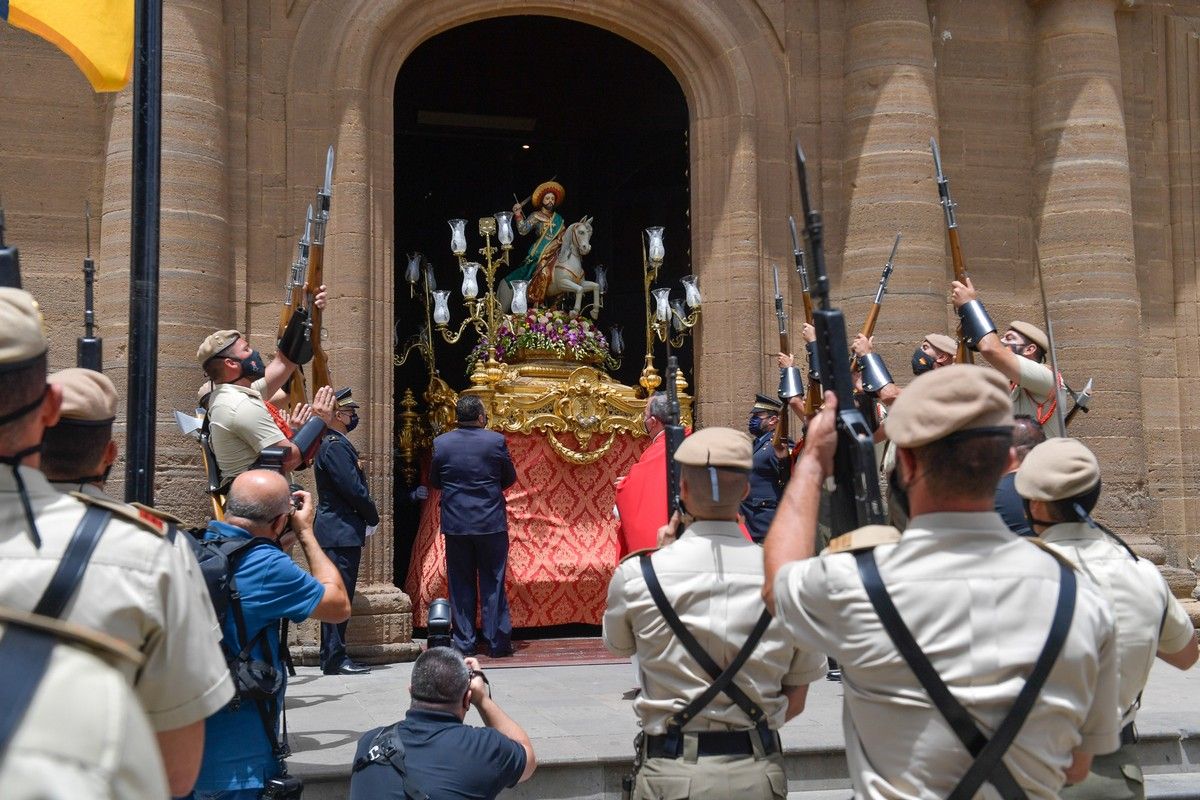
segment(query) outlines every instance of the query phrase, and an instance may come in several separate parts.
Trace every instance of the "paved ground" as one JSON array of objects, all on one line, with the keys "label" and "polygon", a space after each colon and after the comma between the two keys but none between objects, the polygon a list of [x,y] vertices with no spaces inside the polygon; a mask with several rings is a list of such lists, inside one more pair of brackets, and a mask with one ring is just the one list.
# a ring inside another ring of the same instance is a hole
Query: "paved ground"
[{"label": "paved ground", "polygon": [[[495,699],[530,733],[542,768],[521,795],[532,797],[611,796],[614,776],[631,755],[631,743],[637,729],[630,702],[621,696],[633,686],[631,665],[540,667],[489,670]],[[300,668],[288,691],[288,720],[293,751],[292,770],[313,782],[330,784],[327,791],[315,790],[313,797],[345,796],[333,786],[344,786],[357,739],[365,730],[400,719],[409,703],[407,689],[411,663],[378,667],[368,676],[323,676],[316,668]],[[1139,725],[1146,747],[1147,772],[1200,772],[1200,669],[1184,673],[1158,662],[1145,695]],[[800,754],[789,762],[789,773],[808,771],[801,784],[809,789],[832,788],[844,783],[840,684],[821,681],[811,686],[806,711],[782,730],[785,750]],[[466,722],[482,724],[473,710]]]}]

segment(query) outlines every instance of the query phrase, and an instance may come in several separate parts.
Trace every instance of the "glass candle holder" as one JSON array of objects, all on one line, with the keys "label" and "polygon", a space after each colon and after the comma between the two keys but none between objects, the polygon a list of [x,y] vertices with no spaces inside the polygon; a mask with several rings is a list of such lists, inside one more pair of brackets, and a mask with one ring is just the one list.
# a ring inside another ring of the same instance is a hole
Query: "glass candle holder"
[{"label": "glass candle holder", "polygon": [[448,306],[449,290],[437,290],[433,292],[434,305],[433,318],[436,325],[445,325],[449,324],[450,314]]},{"label": "glass candle holder", "polygon": [[495,218],[498,226],[497,233],[498,239],[502,246],[508,247],[512,244],[514,237],[512,225],[512,212],[503,211],[495,214]]},{"label": "glass candle holder", "polygon": [[620,325],[614,325],[610,332],[610,348],[613,354],[618,357],[622,355],[624,350],[624,343]]},{"label": "glass candle holder", "polygon": [[420,253],[413,253],[408,258],[405,274],[405,280],[413,286],[420,280],[421,264],[422,257]]},{"label": "glass candle holder", "polygon": [[667,322],[671,315],[669,294],[670,288],[660,288],[652,291],[652,295],[655,302],[655,318],[660,322]]},{"label": "glass candle holder", "polygon": [[688,308],[694,309],[699,307],[702,302],[702,298],[698,283],[698,278],[694,275],[686,275],[681,280],[685,293],[685,302]]},{"label": "glass candle holder", "polygon": [[462,265],[461,269],[463,273],[462,290],[464,298],[469,299],[473,299],[477,297],[479,292],[477,276],[481,265],[475,262],[468,262]]},{"label": "glass candle holder", "polygon": [[687,313],[684,307],[683,301],[676,299],[671,304],[673,313],[672,316],[672,326],[676,332],[682,332],[684,329],[684,323]]},{"label": "glass candle holder", "polygon": [[527,314],[528,308],[527,291],[529,282],[525,280],[517,280],[510,283],[513,293],[511,304],[511,313],[519,315]]},{"label": "glass candle holder", "polygon": [[608,290],[607,268],[602,265],[598,265],[595,270],[596,280],[601,294],[606,294]]},{"label": "glass candle holder", "polygon": [[465,230],[466,220],[462,219],[453,219],[448,222],[452,232],[451,241],[451,247],[452,253],[456,256],[463,256],[466,252],[467,246],[466,241]]},{"label": "glass candle holder", "polygon": [[648,258],[650,262],[656,266],[660,266],[665,257],[665,248],[663,240],[664,231],[664,227],[660,226],[646,228],[646,233],[648,237]]}]

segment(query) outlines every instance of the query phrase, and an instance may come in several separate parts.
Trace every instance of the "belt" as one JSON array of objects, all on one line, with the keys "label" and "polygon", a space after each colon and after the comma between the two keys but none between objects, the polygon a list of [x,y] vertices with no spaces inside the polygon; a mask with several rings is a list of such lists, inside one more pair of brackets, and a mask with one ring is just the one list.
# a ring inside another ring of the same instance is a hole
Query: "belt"
[{"label": "belt", "polygon": [[1120,732],[1120,741],[1121,745],[1129,745],[1136,744],[1139,738],[1135,728],[1135,724],[1132,722],[1122,728]]},{"label": "belt", "polygon": [[[676,759],[682,757],[684,739],[691,736],[696,737],[698,745],[697,756],[738,755],[751,756],[755,753],[751,737],[758,735],[757,731],[709,731],[694,733],[684,733],[676,738],[677,751],[668,751],[667,746],[668,735],[649,735],[645,736],[646,757],[651,758],[661,758]],[[765,755],[770,755],[781,751],[778,733],[773,731],[771,746],[763,750]]]}]

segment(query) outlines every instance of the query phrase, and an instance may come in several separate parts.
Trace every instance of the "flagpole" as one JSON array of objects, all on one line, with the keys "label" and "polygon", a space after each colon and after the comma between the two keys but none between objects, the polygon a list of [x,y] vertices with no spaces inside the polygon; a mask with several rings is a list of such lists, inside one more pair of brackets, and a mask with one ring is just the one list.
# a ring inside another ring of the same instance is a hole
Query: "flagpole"
[{"label": "flagpole", "polygon": [[127,441],[125,471],[125,499],[151,505],[154,501],[158,311],[161,143],[162,0],[135,0],[135,9],[132,166],[132,210],[127,408]]}]

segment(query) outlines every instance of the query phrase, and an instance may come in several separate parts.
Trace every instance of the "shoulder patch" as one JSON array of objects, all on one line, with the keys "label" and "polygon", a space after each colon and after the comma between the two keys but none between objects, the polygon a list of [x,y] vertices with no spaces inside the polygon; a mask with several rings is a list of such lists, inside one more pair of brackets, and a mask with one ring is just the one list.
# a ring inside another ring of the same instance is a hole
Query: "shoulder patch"
[{"label": "shoulder patch", "polygon": [[144,663],[145,656],[127,643],[107,634],[69,621],[18,610],[0,605],[0,622],[44,631],[65,642],[76,645],[83,645],[102,654],[119,657],[139,667]]},{"label": "shoulder patch", "polygon": [[883,525],[868,525],[837,537],[831,540],[827,548],[823,549],[822,554],[832,554],[870,549],[880,545],[898,543],[902,537],[900,531],[895,527]]},{"label": "shoulder patch", "polygon": [[99,498],[77,492],[70,492],[71,496],[88,505],[101,507],[112,512],[115,516],[140,528],[156,535],[161,538],[166,536],[168,525],[162,518],[142,509],[129,505],[106,499]]},{"label": "shoulder patch", "polygon": [[631,552],[621,559],[619,563],[623,563],[629,560],[644,554],[651,554],[657,551],[658,547],[653,547],[649,548],[644,548],[637,550]]},{"label": "shoulder patch", "polygon": [[1020,537],[1040,549],[1052,557],[1061,564],[1069,568],[1074,571],[1078,571],[1077,565],[1061,553],[1038,537]]},{"label": "shoulder patch", "polygon": [[151,507],[138,502],[133,502],[128,505],[167,523],[173,523],[177,525],[184,525],[183,520],[163,510]]}]

